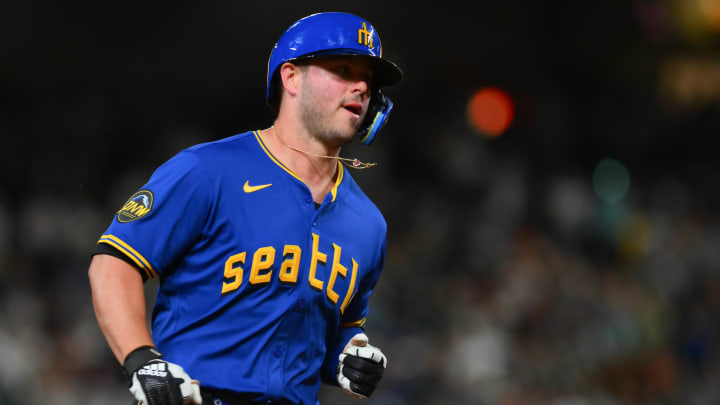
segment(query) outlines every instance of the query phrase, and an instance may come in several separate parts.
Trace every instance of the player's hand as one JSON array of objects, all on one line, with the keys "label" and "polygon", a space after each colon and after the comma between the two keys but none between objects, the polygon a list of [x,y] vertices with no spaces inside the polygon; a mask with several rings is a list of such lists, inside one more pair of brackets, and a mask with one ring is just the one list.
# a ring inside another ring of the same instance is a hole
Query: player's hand
[{"label": "player's hand", "polygon": [[202,404],[199,382],[191,379],[181,366],[161,359],[162,355],[152,347],[142,347],[132,352],[126,359],[123,368],[129,380],[130,390],[135,399],[146,405],[175,405]]},{"label": "player's hand", "polygon": [[354,398],[363,399],[369,397],[377,387],[386,367],[387,361],[385,356],[378,348],[368,344],[368,337],[363,333],[359,333],[354,336],[346,346],[339,358],[339,362],[337,370],[337,378],[340,385],[347,394]]}]

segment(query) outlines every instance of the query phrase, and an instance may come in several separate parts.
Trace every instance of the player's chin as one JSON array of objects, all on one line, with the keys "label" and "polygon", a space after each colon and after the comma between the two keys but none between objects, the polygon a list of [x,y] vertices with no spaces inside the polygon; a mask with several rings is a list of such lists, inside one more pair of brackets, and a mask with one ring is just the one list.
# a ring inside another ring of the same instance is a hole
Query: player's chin
[{"label": "player's chin", "polygon": [[355,137],[356,133],[354,132],[346,132],[344,131],[340,134],[336,134],[335,138],[335,142],[336,146],[342,146],[352,141]]},{"label": "player's chin", "polygon": [[335,146],[341,146],[353,140],[356,136],[360,123],[360,117],[344,116],[336,120],[334,126],[332,133],[332,138],[336,141],[337,145]]},{"label": "player's chin", "polygon": [[347,122],[342,125],[337,132],[338,138],[343,141],[343,144],[351,141],[356,135],[359,128],[359,123],[353,120]]}]

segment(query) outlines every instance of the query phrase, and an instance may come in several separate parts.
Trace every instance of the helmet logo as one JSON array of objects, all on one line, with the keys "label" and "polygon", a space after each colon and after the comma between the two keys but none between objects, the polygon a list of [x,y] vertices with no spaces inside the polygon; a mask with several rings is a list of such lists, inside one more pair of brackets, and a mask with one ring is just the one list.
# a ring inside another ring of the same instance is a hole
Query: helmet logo
[{"label": "helmet logo", "polygon": [[368,31],[367,26],[365,22],[362,22],[362,28],[358,29],[358,44],[365,44],[363,45],[370,47],[368,48],[373,48],[373,39],[372,32]]}]

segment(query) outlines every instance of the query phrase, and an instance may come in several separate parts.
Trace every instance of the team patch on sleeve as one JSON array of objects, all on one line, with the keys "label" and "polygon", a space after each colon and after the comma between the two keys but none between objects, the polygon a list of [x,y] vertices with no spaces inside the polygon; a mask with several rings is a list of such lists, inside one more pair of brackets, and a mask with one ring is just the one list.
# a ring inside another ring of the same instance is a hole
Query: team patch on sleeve
[{"label": "team patch on sleeve", "polygon": [[123,206],[117,213],[118,222],[125,223],[141,219],[150,213],[153,205],[154,196],[150,190],[140,190],[131,196]]}]

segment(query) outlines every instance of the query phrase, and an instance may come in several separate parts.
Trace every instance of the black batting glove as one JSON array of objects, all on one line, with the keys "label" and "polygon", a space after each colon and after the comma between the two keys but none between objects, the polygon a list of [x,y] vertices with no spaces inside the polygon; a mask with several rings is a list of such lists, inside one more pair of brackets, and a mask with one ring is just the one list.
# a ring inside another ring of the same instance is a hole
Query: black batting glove
[{"label": "black batting glove", "polygon": [[337,378],[340,385],[347,394],[354,398],[362,399],[367,398],[372,394],[377,387],[383,375],[387,362],[386,358],[379,348],[373,346],[368,344],[368,338],[365,334],[361,333],[355,335],[346,346],[342,354],[340,354],[337,372]]},{"label": "black batting glove", "polygon": [[139,402],[145,405],[173,405],[202,404],[198,382],[192,380],[179,365],[162,360],[162,354],[152,347],[148,346],[143,346],[130,353],[126,358],[123,365],[123,370],[128,380],[130,391]]}]

